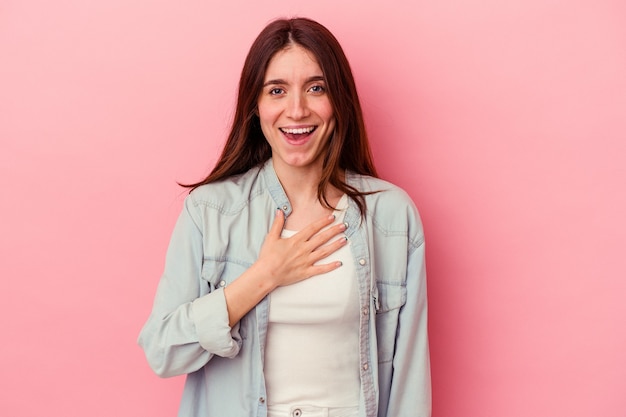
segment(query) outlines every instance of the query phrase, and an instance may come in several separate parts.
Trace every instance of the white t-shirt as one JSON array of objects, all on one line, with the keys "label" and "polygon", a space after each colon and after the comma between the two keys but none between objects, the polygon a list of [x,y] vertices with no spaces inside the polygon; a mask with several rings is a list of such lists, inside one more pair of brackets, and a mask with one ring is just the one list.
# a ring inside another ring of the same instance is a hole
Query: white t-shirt
[{"label": "white t-shirt", "polygon": [[[270,295],[269,323],[267,333],[264,370],[269,404],[302,405],[312,405],[320,407],[347,407],[358,406],[360,389],[359,366],[359,303],[356,273],[349,240],[346,245],[319,263],[327,263],[339,260],[344,264],[331,272],[313,277],[291,285],[277,288]],[[347,206],[347,196],[343,195],[337,206],[335,224],[343,221],[344,210]],[[284,230],[283,237],[290,237],[297,232]]]}]

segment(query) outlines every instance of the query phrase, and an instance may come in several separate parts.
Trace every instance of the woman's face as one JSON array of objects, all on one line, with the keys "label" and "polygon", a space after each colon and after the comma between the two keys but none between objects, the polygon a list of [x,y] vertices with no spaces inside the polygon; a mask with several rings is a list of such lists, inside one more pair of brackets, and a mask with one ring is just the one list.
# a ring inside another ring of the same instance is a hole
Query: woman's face
[{"label": "woman's face", "polygon": [[261,93],[257,101],[258,111],[262,131],[272,150],[274,167],[277,171],[294,168],[321,169],[325,149],[335,126],[334,114],[321,68],[311,54],[305,49],[297,45],[293,45],[276,53],[268,64]]}]

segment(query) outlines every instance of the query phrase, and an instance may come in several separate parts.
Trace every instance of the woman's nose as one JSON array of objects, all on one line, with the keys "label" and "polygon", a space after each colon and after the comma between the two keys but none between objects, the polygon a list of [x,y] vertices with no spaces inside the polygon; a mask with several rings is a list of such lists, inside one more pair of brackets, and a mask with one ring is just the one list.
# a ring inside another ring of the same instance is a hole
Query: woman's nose
[{"label": "woman's nose", "polygon": [[288,117],[296,120],[304,118],[308,116],[310,112],[307,106],[306,97],[300,94],[294,94],[289,98],[288,103],[287,113]]}]

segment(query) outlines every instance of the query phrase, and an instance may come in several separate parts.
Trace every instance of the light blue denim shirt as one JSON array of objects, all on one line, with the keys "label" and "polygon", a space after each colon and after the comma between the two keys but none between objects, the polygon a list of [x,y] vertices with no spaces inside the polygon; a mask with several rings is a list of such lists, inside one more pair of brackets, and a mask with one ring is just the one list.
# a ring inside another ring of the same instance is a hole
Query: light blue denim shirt
[{"label": "light blue denim shirt", "polygon": [[[266,417],[267,406],[263,364],[269,305],[268,296],[234,326],[230,328],[223,289],[256,261],[262,244],[270,228],[277,207],[290,215],[291,205],[275,173],[271,158],[262,166],[227,180],[198,187],[186,198],[182,212],[175,226],[167,254],[165,269],[158,287],[152,311],[138,338],[153,371],[163,377],[187,374],[178,417]],[[431,394],[427,323],[426,278],[424,260],[424,234],[417,210],[408,195],[396,186],[382,180],[346,172],[346,182],[360,191],[381,191],[366,197],[367,213],[362,219],[354,201],[350,200],[344,220],[348,227],[345,234],[349,240],[357,271],[360,309],[360,337],[359,348],[361,388],[360,417],[423,417],[431,415]]]}]

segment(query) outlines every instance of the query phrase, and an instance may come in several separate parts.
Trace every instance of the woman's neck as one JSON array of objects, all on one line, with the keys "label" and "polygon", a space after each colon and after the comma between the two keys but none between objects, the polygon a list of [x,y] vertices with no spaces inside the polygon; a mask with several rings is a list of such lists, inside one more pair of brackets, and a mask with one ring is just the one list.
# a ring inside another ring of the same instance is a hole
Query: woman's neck
[{"label": "woman's neck", "polygon": [[[318,197],[318,186],[321,180],[321,167],[318,169],[281,169],[275,166],[275,170],[279,180],[291,204],[292,210],[286,222],[285,228],[291,230],[300,230],[312,222],[326,215],[331,214],[333,210],[325,207]],[[331,206],[335,207],[343,193],[333,186],[329,185],[325,191],[325,196],[328,202]]]}]

